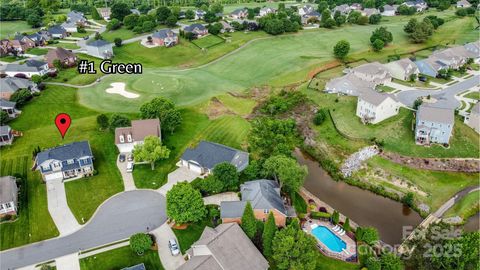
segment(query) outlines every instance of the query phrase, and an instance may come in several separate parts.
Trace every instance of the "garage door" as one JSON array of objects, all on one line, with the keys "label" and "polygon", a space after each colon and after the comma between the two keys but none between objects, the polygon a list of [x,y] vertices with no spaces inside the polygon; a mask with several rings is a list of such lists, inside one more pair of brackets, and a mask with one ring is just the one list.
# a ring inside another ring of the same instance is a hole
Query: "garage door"
[{"label": "garage door", "polygon": [[63,176],[62,172],[56,172],[58,173],[53,173],[45,176],[45,179],[46,181],[56,179],[62,179],[63,177]]},{"label": "garage door", "polygon": [[202,168],[199,166],[195,164],[191,163],[189,163],[189,169],[194,172],[201,174],[202,172]]}]

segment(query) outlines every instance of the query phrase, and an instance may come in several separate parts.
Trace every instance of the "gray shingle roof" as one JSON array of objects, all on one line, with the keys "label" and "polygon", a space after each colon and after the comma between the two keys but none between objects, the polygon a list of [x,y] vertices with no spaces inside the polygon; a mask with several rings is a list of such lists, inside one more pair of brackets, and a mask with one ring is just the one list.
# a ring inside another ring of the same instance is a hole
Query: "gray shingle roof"
[{"label": "gray shingle roof", "polygon": [[374,90],[369,90],[371,91],[364,91],[360,96],[363,100],[369,103],[377,106],[389,98],[391,98],[394,100],[395,100],[393,96],[386,94],[378,93],[378,92]]},{"label": "gray shingle roof", "polygon": [[110,43],[104,40],[95,40],[95,41],[88,43],[87,46],[100,47],[110,44]]},{"label": "gray shingle roof", "polygon": [[11,130],[10,126],[6,125],[2,126],[0,126],[0,135],[5,135],[9,134],[10,129]]},{"label": "gray shingle roof", "polygon": [[206,141],[202,141],[194,148],[188,148],[182,155],[181,159],[187,161],[193,161],[205,168],[212,169],[218,164],[224,162],[228,162],[234,165],[238,168],[248,162],[248,153],[223,145],[211,142]]},{"label": "gray shingle roof", "polygon": [[246,12],[246,9],[242,8],[238,8],[240,9],[235,9],[234,12],[233,10],[231,14],[237,15],[241,13]]},{"label": "gray shingle roof", "polygon": [[157,31],[152,34],[152,37],[159,38],[163,39],[169,37],[174,37],[177,35],[170,29],[162,29]]},{"label": "gray shingle roof", "polygon": [[4,99],[0,99],[0,107],[3,108],[13,108],[17,105],[15,104],[17,103],[9,101]]},{"label": "gray shingle roof", "polygon": [[428,105],[422,104],[418,109],[417,114],[417,118],[421,121],[427,121],[432,122],[449,124],[453,125],[454,123],[454,111],[450,109],[434,107]]},{"label": "gray shingle roof", "polygon": [[206,29],[204,25],[196,23],[185,27],[184,30],[188,32],[191,32],[196,28],[201,31],[205,30]]},{"label": "gray shingle roof", "polygon": [[63,27],[59,25],[54,25],[56,26],[49,27],[47,31],[52,34],[65,34],[66,32],[66,31]]},{"label": "gray shingle roof", "polygon": [[16,192],[17,189],[16,180],[14,177],[10,176],[3,176],[5,177],[0,177],[0,204],[6,203],[9,202],[17,202],[17,196],[18,196]]},{"label": "gray shingle roof", "polygon": [[37,154],[37,164],[40,164],[47,160],[52,159],[56,160],[65,161],[71,159],[75,159],[87,156],[93,156],[90,146],[88,141],[81,141],[79,142],[75,142],[61,146],[45,150]]},{"label": "gray shingle roof", "polygon": [[[12,77],[6,77],[4,78],[0,78],[0,88],[2,92],[7,92],[12,93],[18,90],[19,89],[26,89],[32,86],[33,86],[33,84],[30,80],[22,78]],[[19,71],[16,69],[19,65],[23,67],[25,65],[8,64],[5,70],[8,71],[12,70],[13,71]]]}]

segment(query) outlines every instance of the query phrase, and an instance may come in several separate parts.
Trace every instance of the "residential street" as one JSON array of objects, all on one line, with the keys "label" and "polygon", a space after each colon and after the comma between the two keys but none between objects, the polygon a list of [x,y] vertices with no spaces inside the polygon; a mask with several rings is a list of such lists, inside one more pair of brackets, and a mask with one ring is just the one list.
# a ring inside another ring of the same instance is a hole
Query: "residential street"
[{"label": "residential street", "polygon": [[139,232],[145,232],[161,226],[166,220],[166,201],[165,197],[154,191],[148,190],[136,190],[121,193],[114,196],[101,205],[93,217],[83,228],[72,234],[62,237],[43,241],[1,252],[0,269],[4,270],[17,268],[48,261],[83,250],[89,249],[107,244],[124,239],[128,238],[133,234]]},{"label": "residential street", "polygon": [[480,82],[480,76],[477,75],[458,83],[456,83],[441,90],[417,90],[403,91],[397,94],[396,96],[399,101],[408,107],[412,107],[415,100],[420,97],[425,96],[431,95],[431,97],[437,99],[436,107],[446,108],[451,109],[455,109],[460,106],[460,102],[455,98],[455,94],[456,95],[478,85]]}]

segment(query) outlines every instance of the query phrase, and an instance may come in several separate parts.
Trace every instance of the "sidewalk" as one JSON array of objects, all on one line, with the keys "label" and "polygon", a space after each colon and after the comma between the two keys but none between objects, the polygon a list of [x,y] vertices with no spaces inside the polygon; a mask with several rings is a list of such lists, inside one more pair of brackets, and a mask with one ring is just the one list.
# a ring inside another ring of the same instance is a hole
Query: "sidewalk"
[{"label": "sidewalk", "polygon": [[62,257],[57,258],[55,261],[57,270],[80,270],[79,258],[78,253],[74,253],[72,254],[66,255]]},{"label": "sidewalk", "polygon": [[166,222],[163,225],[149,233],[153,234],[155,236],[158,248],[158,253],[163,266],[167,270],[175,270],[180,266],[186,262],[181,254],[174,256],[172,255],[168,246],[168,241],[171,239],[176,239],[178,244],[178,241],[175,235],[170,227]]},{"label": "sidewalk", "polygon": [[60,236],[63,236],[72,233],[81,228],[79,224],[72,213],[67,203],[67,201],[64,184],[61,179],[56,180],[51,180],[47,181],[47,193],[48,209],[56,226],[60,233]]}]

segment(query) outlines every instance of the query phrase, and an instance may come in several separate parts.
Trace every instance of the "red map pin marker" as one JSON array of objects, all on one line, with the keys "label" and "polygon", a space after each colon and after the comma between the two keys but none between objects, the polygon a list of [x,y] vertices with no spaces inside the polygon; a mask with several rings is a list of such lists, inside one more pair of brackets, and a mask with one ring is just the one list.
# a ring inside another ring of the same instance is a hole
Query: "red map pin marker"
[{"label": "red map pin marker", "polygon": [[57,115],[55,119],[55,124],[60,132],[63,140],[65,135],[71,124],[71,119],[69,115],[65,113],[61,113]]}]

